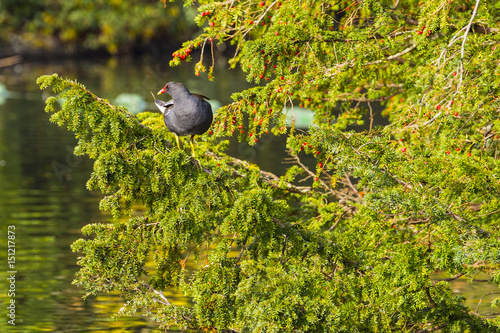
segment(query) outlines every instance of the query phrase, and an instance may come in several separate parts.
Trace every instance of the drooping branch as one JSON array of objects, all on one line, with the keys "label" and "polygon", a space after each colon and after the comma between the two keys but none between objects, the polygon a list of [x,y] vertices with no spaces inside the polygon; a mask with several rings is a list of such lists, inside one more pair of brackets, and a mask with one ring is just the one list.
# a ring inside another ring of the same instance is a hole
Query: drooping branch
[{"label": "drooping branch", "polygon": [[467,36],[472,26],[474,18],[476,17],[478,8],[479,8],[480,0],[476,0],[476,3],[474,7],[473,12],[470,19],[468,24],[465,28],[460,54],[459,69],[459,83],[457,86],[455,94],[459,91],[463,83],[463,62],[465,51],[465,45],[467,40]]},{"label": "drooping branch", "polygon": [[[289,182],[284,182],[281,178],[274,174],[270,172],[259,169],[258,171],[260,175],[262,180],[266,182],[271,186],[277,188],[283,188],[280,184],[284,185],[286,189],[290,191],[295,193],[306,194],[313,192],[311,187],[305,186],[297,186]],[[248,170],[257,168],[257,167],[247,162],[234,157],[228,156],[222,157],[217,155],[210,151],[207,151],[207,154],[214,159],[221,160],[229,158],[230,159],[229,164],[236,166],[242,167]],[[244,175],[237,170],[233,168],[233,174],[238,177],[244,177]]]},{"label": "drooping branch", "polygon": [[161,290],[157,290],[155,289],[151,286],[149,284],[143,283],[143,286],[147,287],[148,289],[161,298],[161,300],[156,299],[156,301],[161,303],[167,306],[170,306],[171,304],[171,303],[165,296]]},{"label": "drooping branch", "polygon": [[463,272],[457,274],[452,277],[438,280],[434,281],[432,285],[434,286],[438,283],[443,281],[448,282],[455,280],[466,274]]},{"label": "drooping branch", "polygon": [[481,304],[484,298],[491,295],[495,295],[500,294],[500,293],[496,292],[490,292],[482,296],[478,303],[476,307],[475,313],[478,314],[478,311]]}]

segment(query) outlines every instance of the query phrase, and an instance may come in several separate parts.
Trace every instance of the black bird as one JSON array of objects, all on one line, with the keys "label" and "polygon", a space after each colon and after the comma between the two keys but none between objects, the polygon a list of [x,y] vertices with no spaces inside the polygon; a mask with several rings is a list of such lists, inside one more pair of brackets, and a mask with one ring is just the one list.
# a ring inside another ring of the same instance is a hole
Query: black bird
[{"label": "black bird", "polygon": [[163,115],[165,124],[169,131],[173,132],[176,136],[176,144],[180,148],[178,136],[191,136],[191,146],[193,158],[195,156],[193,142],[194,136],[203,134],[211,127],[213,116],[211,105],[206,101],[208,98],[204,96],[196,94],[191,94],[184,84],[177,82],[168,82],[157,94],[167,93],[173,98],[167,102],[160,100],[155,100],[155,104],[159,108]]}]

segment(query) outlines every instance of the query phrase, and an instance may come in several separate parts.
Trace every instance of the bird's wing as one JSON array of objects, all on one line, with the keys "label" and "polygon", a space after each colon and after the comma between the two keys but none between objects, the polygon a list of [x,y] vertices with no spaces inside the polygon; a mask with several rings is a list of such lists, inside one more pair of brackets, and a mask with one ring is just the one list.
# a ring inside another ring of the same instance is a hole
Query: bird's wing
[{"label": "bird's wing", "polygon": [[193,93],[191,94],[199,98],[200,100],[204,99],[205,100],[209,100],[211,99],[205,96],[200,94]]},{"label": "bird's wing", "polygon": [[163,114],[165,114],[165,112],[169,113],[168,112],[174,105],[173,100],[166,102],[162,100],[155,100],[154,102],[155,104],[162,113]]}]

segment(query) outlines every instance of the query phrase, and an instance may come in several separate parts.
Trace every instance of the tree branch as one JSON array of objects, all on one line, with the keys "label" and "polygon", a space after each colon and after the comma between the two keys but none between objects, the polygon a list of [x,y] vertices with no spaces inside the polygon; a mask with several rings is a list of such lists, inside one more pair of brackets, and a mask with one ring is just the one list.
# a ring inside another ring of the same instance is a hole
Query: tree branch
[{"label": "tree branch", "polygon": [[159,300],[155,299],[159,302],[165,305],[172,305],[168,299],[165,296],[162,291],[159,291],[155,289],[148,284],[147,283],[143,283],[143,286],[147,287],[150,290],[161,298],[163,300]]},{"label": "tree branch", "polygon": [[456,138],[459,133],[466,125],[475,115],[479,110],[482,106],[484,104],[480,103],[479,104],[477,108],[474,112],[464,123],[456,133],[453,138],[454,139]]},{"label": "tree branch", "polygon": [[432,307],[435,308],[437,305],[433,299],[432,300],[432,296],[431,296],[429,287],[425,287],[424,290],[425,292],[429,302]]},{"label": "tree branch", "polygon": [[478,303],[476,308],[475,313],[478,314],[479,307],[482,302],[484,298],[490,295],[500,294],[499,292],[490,292],[482,296],[479,302]]},{"label": "tree branch", "polygon": [[408,47],[402,51],[398,53],[388,57],[384,59],[382,59],[375,61],[366,63],[363,65],[367,65],[378,64],[387,61],[396,59],[397,58],[410,52],[418,46],[416,44],[412,44],[412,45]]},{"label": "tree branch", "polygon": [[424,329],[416,331],[414,332],[417,333],[422,333],[433,332],[441,330],[447,326],[448,324],[448,322],[446,322],[436,327],[433,327],[428,329]]},{"label": "tree branch", "polygon": [[480,0],[476,0],[476,5],[475,3],[474,9],[468,24],[465,28],[461,49],[459,65],[459,83],[457,86],[455,94],[458,93],[458,92],[461,87],[463,83],[463,62],[465,50],[465,45],[467,38],[467,36],[471,28],[473,21],[477,14],[477,12],[480,2]]},{"label": "tree branch", "polygon": [[457,274],[452,277],[443,279],[437,280],[433,282],[432,286],[434,286],[438,283],[443,281],[448,282],[455,280],[466,274],[463,272]]},{"label": "tree branch", "polygon": [[[282,179],[273,173],[258,169],[260,176],[261,174],[261,179],[265,181],[270,185],[276,188],[281,188],[280,183],[285,185],[285,188],[290,191],[295,193],[306,194],[312,192],[311,188],[306,186],[297,186],[290,183],[282,181]],[[247,162],[231,156],[226,156],[231,159],[231,163],[236,166],[240,166],[246,169],[252,169],[251,165]],[[220,160],[224,159],[223,158],[210,151],[207,151],[207,154],[213,158]],[[237,171],[238,170],[233,169],[234,174],[237,176],[242,177],[243,175]]]}]

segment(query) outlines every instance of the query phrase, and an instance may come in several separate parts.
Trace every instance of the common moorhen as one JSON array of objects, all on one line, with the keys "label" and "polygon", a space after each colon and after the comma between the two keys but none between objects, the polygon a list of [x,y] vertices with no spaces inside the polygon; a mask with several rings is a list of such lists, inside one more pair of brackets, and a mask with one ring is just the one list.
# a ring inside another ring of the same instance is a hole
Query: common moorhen
[{"label": "common moorhen", "polygon": [[169,131],[173,132],[176,136],[176,143],[180,149],[178,136],[191,136],[191,146],[193,158],[195,156],[193,142],[194,136],[204,134],[210,127],[213,119],[213,115],[211,105],[206,101],[208,98],[204,96],[190,93],[188,89],[182,83],[176,82],[168,82],[157,94],[167,93],[173,98],[167,102],[160,100],[155,100],[155,104],[159,108],[163,115],[165,124]]}]

